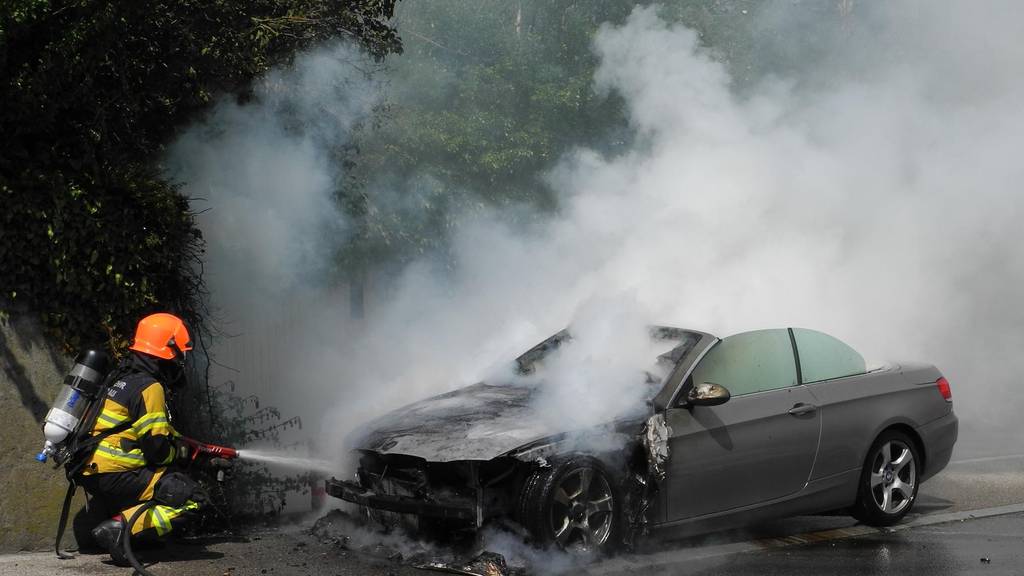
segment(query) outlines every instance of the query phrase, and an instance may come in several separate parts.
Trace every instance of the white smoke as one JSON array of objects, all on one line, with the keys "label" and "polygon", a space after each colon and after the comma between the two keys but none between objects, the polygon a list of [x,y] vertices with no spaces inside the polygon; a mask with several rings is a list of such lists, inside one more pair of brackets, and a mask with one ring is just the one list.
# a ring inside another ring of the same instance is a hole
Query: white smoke
[{"label": "white smoke", "polygon": [[[410,266],[359,326],[345,320],[344,308],[328,295],[317,314],[300,317],[298,353],[280,358],[282,372],[294,375],[286,393],[316,417],[328,411],[324,436],[334,439],[369,418],[418,398],[498,373],[512,357],[571,322],[582,328],[580,352],[565,351],[550,371],[560,376],[542,411],[581,414],[580,402],[638,402],[637,380],[623,377],[642,368],[632,336],[648,321],[727,334],[763,327],[802,326],[833,333],[876,360],[922,360],[936,363],[951,379],[957,408],[968,427],[984,413],[991,422],[1010,423],[1023,406],[1013,391],[1024,364],[1017,352],[1024,344],[1024,308],[1017,303],[1024,275],[1019,218],[1024,208],[1024,163],[1019,161],[1024,119],[1018,108],[1024,94],[1022,25],[1013,2],[973,4],[914,2],[857,5],[842,37],[821,47],[813,68],[736,90],[726,67],[701,48],[693,30],[661,20],[654,8],[638,8],[624,24],[603,26],[593,46],[601,61],[595,80],[596,89],[623,95],[639,143],[631,152],[611,157],[580,149],[554,166],[547,180],[562,202],[557,217],[512,226],[499,210],[462,217],[450,243],[454,271],[427,258]],[[303,291],[344,233],[343,219],[330,205],[334,175],[320,141],[291,132],[274,106],[224,104],[204,126],[186,135],[175,149],[179,178],[214,208],[204,227],[214,252],[210,271],[227,278],[215,287],[225,299],[266,282],[286,289],[270,307]],[[347,93],[311,91],[302,106],[343,108],[337,138],[367,111],[375,88],[349,86]],[[347,74],[315,56],[299,60],[296,83]],[[766,38],[796,33],[771,9],[760,15]],[[290,214],[279,227],[261,225],[262,219]]]},{"label": "white smoke", "polygon": [[[609,422],[619,417],[635,415],[646,408],[645,400],[652,398],[657,392],[655,382],[645,383],[644,371],[656,372],[655,359],[659,353],[665,352],[671,345],[658,349],[652,341],[645,326],[651,323],[630,292],[611,296],[600,296],[582,303],[569,323],[573,334],[572,342],[562,346],[550,355],[537,370],[536,377],[541,381],[540,393],[535,400],[535,410],[545,424],[555,430],[578,430]],[[660,380],[664,373],[651,374],[653,380]]]},{"label": "white smoke", "polygon": [[208,117],[182,134],[168,153],[167,170],[171,178],[183,182],[183,191],[201,213],[198,220],[209,247],[205,277],[214,294],[214,304],[241,316],[272,305],[276,298],[293,296],[298,292],[323,285],[333,264],[332,253],[347,237],[350,227],[334,196],[342,178],[336,157],[348,142],[356,125],[367,118],[378,98],[372,83],[354,65],[366,60],[355,49],[337,45],[302,56],[292,67],[271,71],[255,88],[250,101],[243,103],[224,97]]},{"label": "white smoke", "polygon": [[[221,386],[229,381],[239,384],[238,396],[256,395],[265,405],[278,406],[285,419],[297,415],[316,420],[321,411],[310,409],[319,375],[305,368],[311,358],[338,357],[335,345],[349,320],[331,287],[337,249],[352,233],[352,224],[339,205],[337,195],[345,177],[340,160],[360,123],[368,120],[381,95],[378,85],[364,73],[373,65],[367,57],[347,45],[333,45],[302,55],[290,66],[273,70],[257,84],[247,102],[223,97],[208,116],[185,131],[169,150],[166,161],[167,173],[190,199],[209,249],[203,271],[211,293],[214,326],[221,332],[214,347],[213,386]],[[272,421],[256,421],[253,428],[270,425]]]}]

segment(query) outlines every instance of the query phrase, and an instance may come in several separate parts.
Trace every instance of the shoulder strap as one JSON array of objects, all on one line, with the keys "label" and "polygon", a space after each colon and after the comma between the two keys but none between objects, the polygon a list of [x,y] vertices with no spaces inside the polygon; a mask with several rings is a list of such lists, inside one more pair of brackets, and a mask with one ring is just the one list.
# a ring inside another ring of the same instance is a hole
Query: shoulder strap
[{"label": "shoulder strap", "polygon": [[76,446],[65,465],[66,474],[70,482],[74,482],[74,478],[84,467],[86,462],[100,442],[110,436],[124,431],[132,427],[132,422],[126,422],[119,425],[101,432],[76,443]]},{"label": "shoulder strap", "polygon": [[73,482],[76,475],[80,472],[98,444],[108,436],[119,433],[131,427],[131,423],[127,422],[96,434],[91,435],[106,398],[109,387],[118,379],[124,377],[130,370],[123,361],[119,366],[110,372],[99,389],[95,399],[74,433],[69,446],[69,456],[65,464],[65,469],[68,480]]},{"label": "shoulder strap", "polygon": [[125,430],[131,427],[131,423],[127,422],[93,436],[89,436],[93,429],[106,397],[106,391],[114,380],[121,377],[127,372],[126,364],[122,363],[106,377],[97,394],[96,399],[74,433],[71,441],[70,456],[65,464],[65,470],[69,484],[62,507],[55,540],[54,549],[58,559],[71,559],[75,556],[61,550],[61,543],[65,531],[70,509],[77,487],[76,476],[81,471],[89,457],[101,441],[107,437]]},{"label": "shoulder strap", "polygon": [[65,531],[71,505],[77,486],[74,480],[70,480],[62,508],[55,540],[55,552],[58,558],[63,559],[71,559],[75,556],[61,550],[61,542]]}]

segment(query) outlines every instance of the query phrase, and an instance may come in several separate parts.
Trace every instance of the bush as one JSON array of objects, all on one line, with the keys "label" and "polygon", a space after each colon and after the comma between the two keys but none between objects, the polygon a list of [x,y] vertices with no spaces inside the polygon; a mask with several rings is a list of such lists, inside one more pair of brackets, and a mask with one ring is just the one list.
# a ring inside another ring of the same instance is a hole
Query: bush
[{"label": "bush", "polygon": [[138,317],[154,310],[168,310],[184,315],[193,327],[202,323],[202,239],[185,198],[160,176],[158,161],[163,147],[178,129],[207,108],[214,93],[231,91],[244,99],[251,81],[272,65],[290,60],[296,52],[320,40],[340,36],[351,37],[377,58],[401,50],[399,39],[389,23],[395,0],[199,0],[140,2],[13,0],[0,4],[0,130],[5,139],[0,154],[0,271],[0,312],[17,307],[39,315],[51,332],[68,350],[105,341],[122,350]]}]

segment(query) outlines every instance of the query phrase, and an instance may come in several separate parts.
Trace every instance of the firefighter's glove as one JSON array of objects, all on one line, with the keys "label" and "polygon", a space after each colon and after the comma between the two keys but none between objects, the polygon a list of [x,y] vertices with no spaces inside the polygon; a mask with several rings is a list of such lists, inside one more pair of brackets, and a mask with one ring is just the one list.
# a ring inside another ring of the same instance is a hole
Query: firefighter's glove
[{"label": "firefighter's glove", "polygon": [[208,459],[206,466],[209,471],[214,473],[222,471],[229,474],[233,469],[234,463],[230,460],[218,457]]},{"label": "firefighter's glove", "polygon": [[186,467],[191,462],[193,454],[193,447],[187,442],[179,438],[173,440],[174,462],[178,467]]}]

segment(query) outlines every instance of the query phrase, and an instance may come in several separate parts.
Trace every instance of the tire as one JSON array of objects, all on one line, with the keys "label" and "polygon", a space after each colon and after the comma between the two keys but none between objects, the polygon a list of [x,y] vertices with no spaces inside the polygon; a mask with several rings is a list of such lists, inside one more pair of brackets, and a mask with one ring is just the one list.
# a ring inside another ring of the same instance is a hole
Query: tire
[{"label": "tire", "polygon": [[872,526],[888,526],[899,522],[911,509],[914,505],[920,484],[920,465],[922,461],[916,443],[905,433],[893,429],[882,433],[871,446],[860,476],[857,500],[850,513],[862,523]]},{"label": "tire", "polygon": [[535,471],[524,481],[517,508],[517,519],[530,534],[535,542],[543,546],[556,546],[563,549],[591,550],[610,553],[618,542],[621,514],[621,491],[605,467],[595,458],[584,456],[572,456]]}]

